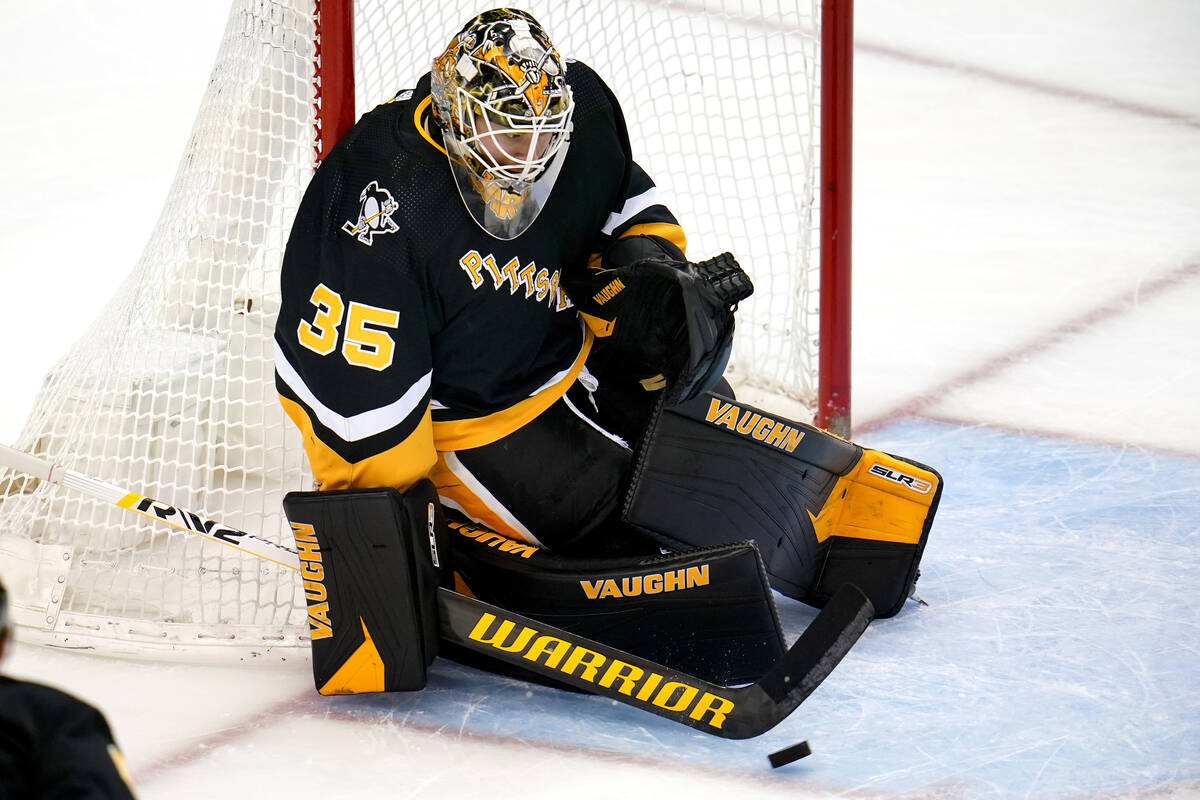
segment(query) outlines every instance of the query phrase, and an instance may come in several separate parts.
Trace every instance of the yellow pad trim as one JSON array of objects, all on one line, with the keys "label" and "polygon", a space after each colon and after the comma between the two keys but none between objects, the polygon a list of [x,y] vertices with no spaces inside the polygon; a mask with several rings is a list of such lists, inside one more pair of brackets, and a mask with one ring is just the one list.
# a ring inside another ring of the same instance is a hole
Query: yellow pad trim
[{"label": "yellow pad trim", "polygon": [[615,324],[615,320],[607,320],[581,311],[579,313],[590,329],[595,337],[600,338],[606,338],[612,334]]},{"label": "yellow pad trim", "polygon": [[809,512],[818,541],[823,542],[831,536],[903,543],[915,545],[919,543],[931,505],[937,493],[939,479],[936,474],[878,451],[864,449],[862,457],[852,471],[839,479],[818,516]]},{"label": "yellow pad trim", "polygon": [[657,391],[665,388],[667,384],[667,380],[663,374],[660,373],[650,377],[642,379],[639,382],[645,391]]},{"label": "yellow pad trim", "polygon": [[385,691],[385,666],[364,621],[359,617],[365,640],[334,674],[318,691],[323,695],[350,694],[380,692]]}]

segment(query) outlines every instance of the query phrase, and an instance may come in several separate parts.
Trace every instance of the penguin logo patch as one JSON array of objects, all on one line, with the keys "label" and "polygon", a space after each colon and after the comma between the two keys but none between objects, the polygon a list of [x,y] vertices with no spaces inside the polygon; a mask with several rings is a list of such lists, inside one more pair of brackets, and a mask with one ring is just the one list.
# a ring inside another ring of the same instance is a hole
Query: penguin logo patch
[{"label": "penguin logo patch", "polygon": [[394,233],[400,229],[390,216],[398,210],[398,204],[388,190],[380,187],[377,181],[372,181],[361,191],[358,218],[356,222],[345,221],[341,231],[356,237],[358,241],[368,246],[372,246],[374,236]]}]

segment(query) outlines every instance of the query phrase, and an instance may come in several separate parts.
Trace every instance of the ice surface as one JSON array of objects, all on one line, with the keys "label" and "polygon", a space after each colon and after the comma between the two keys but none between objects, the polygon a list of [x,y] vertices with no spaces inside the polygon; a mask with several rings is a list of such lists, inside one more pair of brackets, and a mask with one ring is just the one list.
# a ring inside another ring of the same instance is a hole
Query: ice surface
[{"label": "ice surface", "polygon": [[[909,605],[896,619],[875,623],[825,684],[778,729],[747,743],[717,740],[602,699],[529,686],[438,661],[426,692],[386,697],[320,698],[305,665],[218,668],[125,661],[17,645],[5,671],[72,689],[102,707],[113,724],[144,798],[243,796],[402,797],[856,797],[1041,798],[1200,797],[1200,423],[1200,225],[1200,5],[1184,0],[1048,0],[1034,4],[859,0],[856,15],[854,396],[859,442],[934,465],[947,482],[917,588],[928,606]],[[0,85],[1,265],[6,392],[0,403],[0,442],[14,439],[42,376],[137,258],[157,216],[206,80],[227,5],[64,1],[21,5],[4,16],[6,81]],[[813,745],[810,757],[773,771],[765,756],[804,738]],[[781,598],[788,636],[797,635],[814,612]]]}]

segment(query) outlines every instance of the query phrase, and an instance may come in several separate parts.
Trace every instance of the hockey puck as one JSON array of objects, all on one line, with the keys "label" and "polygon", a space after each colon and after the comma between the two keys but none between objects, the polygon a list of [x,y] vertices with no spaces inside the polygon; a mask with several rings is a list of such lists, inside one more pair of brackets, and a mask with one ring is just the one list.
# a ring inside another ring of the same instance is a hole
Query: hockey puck
[{"label": "hockey puck", "polygon": [[802,741],[798,743],[773,753],[768,756],[772,768],[777,768],[793,762],[811,754],[811,749],[807,741]]}]

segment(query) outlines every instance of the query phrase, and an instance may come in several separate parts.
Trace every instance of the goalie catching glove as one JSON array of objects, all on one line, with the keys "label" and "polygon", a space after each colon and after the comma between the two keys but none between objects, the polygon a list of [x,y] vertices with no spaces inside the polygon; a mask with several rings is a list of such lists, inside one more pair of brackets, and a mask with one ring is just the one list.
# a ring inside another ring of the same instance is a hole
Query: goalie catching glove
[{"label": "goalie catching glove", "polygon": [[753,292],[752,282],[729,252],[699,263],[688,262],[676,246],[656,236],[634,236],[619,239],[606,251],[598,267],[589,268],[583,276],[567,280],[565,287],[601,346],[622,358],[647,390],[667,389],[667,406],[686,400],[711,387],[721,376],[727,364],[732,344],[735,305]]}]

